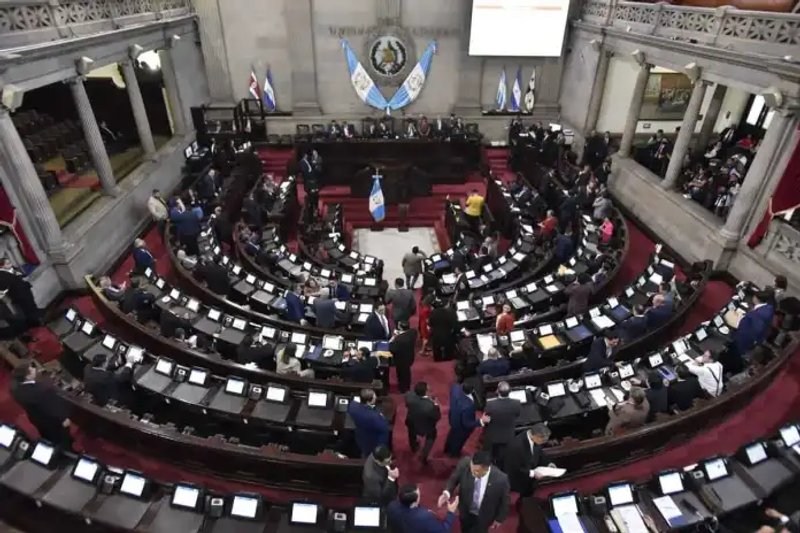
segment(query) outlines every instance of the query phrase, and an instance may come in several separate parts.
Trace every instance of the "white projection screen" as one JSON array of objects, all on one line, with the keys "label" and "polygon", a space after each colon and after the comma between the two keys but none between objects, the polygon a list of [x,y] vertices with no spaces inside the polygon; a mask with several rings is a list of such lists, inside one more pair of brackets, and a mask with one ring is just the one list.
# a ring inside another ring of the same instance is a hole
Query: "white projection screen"
[{"label": "white projection screen", "polygon": [[469,50],[469,55],[478,56],[525,56],[556,57],[561,55],[569,7],[569,0],[473,0]]}]

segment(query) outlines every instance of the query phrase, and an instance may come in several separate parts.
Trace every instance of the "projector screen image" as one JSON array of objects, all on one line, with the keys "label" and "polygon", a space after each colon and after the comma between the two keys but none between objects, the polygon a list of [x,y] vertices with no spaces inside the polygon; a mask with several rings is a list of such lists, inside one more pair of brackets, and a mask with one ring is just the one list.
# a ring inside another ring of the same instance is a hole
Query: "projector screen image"
[{"label": "projector screen image", "polygon": [[569,6],[569,0],[473,0],[469,50],[469,55],[478,56],[544,56],[555,57],[560,56],[564,37]]}]

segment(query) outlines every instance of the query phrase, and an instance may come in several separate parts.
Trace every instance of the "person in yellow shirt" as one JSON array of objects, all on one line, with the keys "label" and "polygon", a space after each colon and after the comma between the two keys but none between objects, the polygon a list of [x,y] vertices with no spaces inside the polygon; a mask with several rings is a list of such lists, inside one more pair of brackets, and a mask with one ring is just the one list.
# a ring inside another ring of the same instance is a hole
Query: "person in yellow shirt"
[{"label": "person in yellow shirt", "polygon": [[477,189],[473,189],[465,201],[465,209],[464,213],[468,222],[474,231],[479,231],[481,217],[485,200],[483,196],[482,197]]}]

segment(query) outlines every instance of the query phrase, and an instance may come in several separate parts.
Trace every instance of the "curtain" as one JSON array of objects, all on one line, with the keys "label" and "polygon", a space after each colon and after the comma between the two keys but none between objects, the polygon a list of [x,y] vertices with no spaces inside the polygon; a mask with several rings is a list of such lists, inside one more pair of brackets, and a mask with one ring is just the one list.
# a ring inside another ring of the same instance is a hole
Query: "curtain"
[{"label": "curtain", "polygon": [[787,167],[770,200],[765,215],[753,231],[747,243],[751,248],[757,246],[767,234],[772,218],[795,208],[800,208],[800,142],[798,142],[788,163]]},{"label": "curtain", "polygon": [[13,205],[4,188],[0,187],[0,225],[4,226],[11,230],[19,245],[23,256],[27,263],[37,265],[39,261],[27,237],[24,232],[20,221],[17,215],[16,209]]}]

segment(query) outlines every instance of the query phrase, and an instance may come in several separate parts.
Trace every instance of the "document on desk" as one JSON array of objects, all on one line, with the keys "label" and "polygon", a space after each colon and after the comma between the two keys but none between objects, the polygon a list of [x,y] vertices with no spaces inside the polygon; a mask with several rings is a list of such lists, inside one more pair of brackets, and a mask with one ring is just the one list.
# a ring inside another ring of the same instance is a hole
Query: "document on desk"
[{"label": "document on desk", "polygon": [[556,517],[556,518],[561,529],[562,533],[584,533],[583,527],[577,515],[573,513],[564,513]]},{"label": "document on desk", "polygon": [[604,407],[607,405],[605,393],[602,388],[598,388],[589,391],[589,394],[593,402],[599,407]]},{"label": "document on desk", "polygon": [[619,390],[618,388],[612,387],[610,389],[612,393],[617,399],[618,402],[622,402],[624,399],[624,395],[623,391]]},{"label": "document on desk", "polygon": [[540,476],[552,478],[557,478],[562,476],[566,473],[566,469],[562,468],[545,466],[543,467],[537,467],[529,472],[532,478],[534,474],[538,474]]},{"label": "document on desk", "polygon": [[612,518],[622,533],[648,533],[648,530],[636,505],[633,504],[616,507],[611,511]]},{"label": "document on desk", "polygon": [[653,502],[663,517],[671,527],[687,523],[682,512],[675,501],[673,500],[671,496],[667,495],[667,496],[658,497],[653,499]]}]

